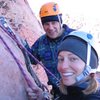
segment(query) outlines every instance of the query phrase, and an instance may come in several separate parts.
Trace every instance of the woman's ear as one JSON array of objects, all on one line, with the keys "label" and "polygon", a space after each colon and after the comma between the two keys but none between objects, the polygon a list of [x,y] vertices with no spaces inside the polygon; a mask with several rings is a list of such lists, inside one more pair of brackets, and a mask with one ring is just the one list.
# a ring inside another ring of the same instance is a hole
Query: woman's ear
[{"label": "woman's ear", "polygon": [[91,73],[90,76],[92,78],[94,78],[96,74],[95,73]]}]

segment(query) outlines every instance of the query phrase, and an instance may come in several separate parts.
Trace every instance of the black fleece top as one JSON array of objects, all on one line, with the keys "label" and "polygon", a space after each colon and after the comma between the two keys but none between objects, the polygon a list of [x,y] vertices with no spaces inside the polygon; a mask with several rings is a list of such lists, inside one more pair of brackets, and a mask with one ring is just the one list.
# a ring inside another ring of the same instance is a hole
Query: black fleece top
[{"label": "black fleece top", "polygon": [[98,89],[96,93],[91,94],[87,95],[83,94],[82,89],[83,91],[83,88],[74,86],[69,86],[71,87],[67,87],[68,95],[65,95],[61,94],[59,100],[100,100],[100,89]]}]

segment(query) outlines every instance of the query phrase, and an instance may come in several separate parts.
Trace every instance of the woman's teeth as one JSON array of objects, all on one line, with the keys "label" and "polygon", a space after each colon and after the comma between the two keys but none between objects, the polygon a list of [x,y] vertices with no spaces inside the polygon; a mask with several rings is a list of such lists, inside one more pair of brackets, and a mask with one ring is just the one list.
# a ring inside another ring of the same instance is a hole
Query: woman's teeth
[{"label": "woman's teeth", "polygon": [[70,76],[74,74],[72,73],[64,73],[61,75],[66,76]]}]

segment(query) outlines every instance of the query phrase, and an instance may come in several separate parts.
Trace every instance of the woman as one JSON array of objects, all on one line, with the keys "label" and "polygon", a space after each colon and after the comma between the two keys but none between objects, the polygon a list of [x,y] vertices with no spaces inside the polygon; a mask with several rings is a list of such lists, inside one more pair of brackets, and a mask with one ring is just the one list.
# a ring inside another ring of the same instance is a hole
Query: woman
[{"label": "woman", "polygon": [[[59,94],[59,98],[55,100],[100,100],[100,94],[99,83],[95,76],[96,70],[98,66],[98,59],[99,59],[96,49],[95,51],[93,36],[90,34],[83,32],[77,31],[73,31],[75,32],[72,32],[68,35],[64,37],[64,38],[59,46],[58,51],[58,67],[57,67],[59,72],[61,76],[61,84],[59,85],[60,91],[61,89],[61,94]],[[36,97],[32,90],[31,89],[28,93],[29,97],[32,98]]]},{"label": "woman", "polygon": [[95,76],[96,70],[98,66],[98,55],[95,49],[93,42],[94,42],[93,37],[92,35],[87,33],[78,31],[73,31],[75,32],[71,32],[70,35],[65,36],[63,40],[58,49],[58,70],[61,76],[61,83],[59,87],[62,93],[59,97],[59,100],[100,100],[100,92],[99,85],[98,81]]}]

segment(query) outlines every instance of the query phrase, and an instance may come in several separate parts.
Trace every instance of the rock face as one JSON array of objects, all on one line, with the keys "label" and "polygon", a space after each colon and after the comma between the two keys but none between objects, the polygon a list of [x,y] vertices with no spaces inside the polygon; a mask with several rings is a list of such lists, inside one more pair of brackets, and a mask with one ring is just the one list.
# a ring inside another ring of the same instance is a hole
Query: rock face
[{"label": "rock face", "polygon": [[[15,31],[16,32],[20,34],[23,38],[27,40],[30,45],[34,43],[34,42],[40,35],[44,33],[43,29],[42,29],[41,25],[35,16],[30,7],[27,1],[28,0],[0,0],[0,15],[5,16],[8,21],[12,27]],[[34,7],[34,4],[33,5]]]},{"label": "rock face", "polygon": [[[0,0],[0,16],[2,16],[6,17],[7,20],[16,33],[16,34],[20,34],[21,37],[27,40],[30,45],[44,32],[40,24],[34,15],[34,14],[31,10],[27,1],[28,0]],[[13,58],[3,43],[1,39],[0,40],[0,100],[28,100],[27,94],[26,93],[25,88],[27,85],[25,80],[18,66]],[[22,64],[23,65],[25,70],[26,70],[26,67],[23,55],[19,48],[17,46],[11,38],[0,28],[0,37],[1,37],[5,40],[7,44],[11,49],[12,51],[18,59]]]},{"label": "rock face", "polygon": [[[26,83],[22,74],[21,75],[21,71],[20,71],[18,66],[12,56],[9,52],[6,47],[3,43],[1,39],[0,37],[0,40],[0,100],[28,100],[27,95],[26,97],[25,87],[25,83]],[[14,54],[19,60],[20,61],[23,63],[23,67],[26,68],[24,61],[23,55],[22,54],[20,50],[16,45],[12,39],[8,36],[0,29],[0,36],[1,38],[2,37]]]}]

